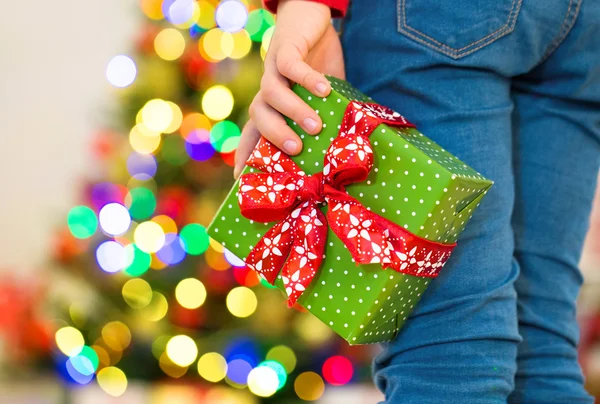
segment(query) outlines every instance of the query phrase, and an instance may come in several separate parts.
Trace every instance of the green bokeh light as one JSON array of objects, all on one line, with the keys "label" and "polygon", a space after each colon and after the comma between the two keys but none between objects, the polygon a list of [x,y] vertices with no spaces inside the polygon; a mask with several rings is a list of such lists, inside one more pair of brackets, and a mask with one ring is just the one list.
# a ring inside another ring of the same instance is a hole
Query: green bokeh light
[{"label": "green bokeh light", "polygon": [[127,256],[127,262],[131,262],[124,270],[125,273],[133,277],[141,276],[149,269],[151,262],[151,256],[147,253],[142,251],[134,244],[130,244],[125,247]]},{"label": "green bokeh light", "polygon": [[68,215],[68,219],[67,220],[69,229],[73,236],[80,239],[90,238],[96,232],[98,225],[98,220],[94,211],[86,206],[76,206],[71,209]]},{"label": "green bokeh light", "polygon": [[133,219],[141,220],[146,219],[152,215],[156,208],[156,199],[152,191],[143,187],[140,187],[131,189],[126,199],[126,205]]},{"label": "green bokeh light", "polygon": [[173,165],[178,166],[182,165],[189,160],[189,156],[186,151],[185,145],[185,141],[179,136],[169,136],[164,138],[162,147],[161,151],[161,155],[164,160]]},{"label": "green bokeh light", "polygon": [[260,279],[260,283],[261,285],[271,289],[275,289],[277,288],[276,286],[271,284],[265,279],[261,277]]},{"label": "green bokeh light", "polygon": [[227,120],[216,123],[210,131],[210,140],[214,149],[222,153],[230,153],[236,149],[240,138],[241,133],[239,127],[233,122]]},{"label": "green bokeh light", "polygon": [[96,371],[98,369],[99,363],[99,358],[97,354],[94,349],[89,346],[85,345],[82,349],[82,351],[78,354],[88,359],[91,363],[93,367],[93,369],[92,373]]},{"label": "green bokeh light", "polygon": [[253,41],[260,42],[264,33],[267,29],[275,24],[275,20],[273,14],[263,9],[259,9],[249,12],[248,19],[245,28],[248,33]]},{"label": "green bokeh light", "polygon": [[205,252],[209,245],[210,241],[205,227],[201,225],[197,224],[188,224],[180,231],[180,236],[183,241],[186,252],[191,255],[199,255]]}]

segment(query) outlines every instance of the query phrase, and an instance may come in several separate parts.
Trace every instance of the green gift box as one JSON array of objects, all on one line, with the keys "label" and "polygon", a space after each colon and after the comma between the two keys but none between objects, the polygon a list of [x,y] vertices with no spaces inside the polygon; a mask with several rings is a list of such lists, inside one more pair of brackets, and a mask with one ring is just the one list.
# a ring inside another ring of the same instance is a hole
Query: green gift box
[{"label": "green gift box", "polygon": [[[346,191],[371,211],[403,227],[410,232],[427,240],[446,244],[455,242],[492,183],[487,179],[414,128],[379,124],[369,137],[374,154],[374,163],[367,180],[347,186]],[[432,278],[407,274],[390,269],[383,269],[381,264],[356,264],[347,248],[329,228],[323,262],[312,281],[300,297],[298,303],[322,321],[352,345],[387,341],[394,338],[427,287]],[[309,136],[294,122],[288,119],[288,124],[304,141],[303,151],[292,159],[308,176],[323,170],[323,158],[332,141],[337,137],[346,109],[351,100],[372,103],[371,99],[341,80],[328,76],[332,86],[332,93],[326,98],[315,97],[300,85],[294,85],[293,90],[320,115],[323,121],[323,129],[318,136]],[[208,229],[209,235],[238,257],[246,257],[260,239],[275,223],[260,223],[249,220],[241,214],[237,196],[239,185],[238,179]],[[280,275],[275,284],[282,292],[284,288]],[[258,171],[252,168],[246,167],[242,174]]]}]

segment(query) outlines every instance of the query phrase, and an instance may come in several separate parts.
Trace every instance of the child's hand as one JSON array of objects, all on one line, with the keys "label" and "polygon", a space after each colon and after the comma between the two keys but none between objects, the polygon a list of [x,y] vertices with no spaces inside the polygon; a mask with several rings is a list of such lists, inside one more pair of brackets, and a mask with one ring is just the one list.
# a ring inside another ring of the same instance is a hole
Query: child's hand
[{"label": "child's hand", "polygon": [[290,88],[290,81],[298,83],[318,97],[328,96],[332,88],[322,72],[341,78],[345,78],[342,50],[338,36],[330,22],[330,10],[327,6],[315,2],[299,0],[283,0],[279,2],[276,27],[264,63],[264,72],[261,82],[261,88],[250,106],[250,119],[244,128],[236,154],[234,176],[239,176],[248,157],[254,148],[261,134],[282,150],[291,155],[297,154],[302,148],[301,140],[287,125],[281,114],[291,118],[308,133],[313,135],[319,133],[322,127],[322,121],[316,112],[298,97]]}]

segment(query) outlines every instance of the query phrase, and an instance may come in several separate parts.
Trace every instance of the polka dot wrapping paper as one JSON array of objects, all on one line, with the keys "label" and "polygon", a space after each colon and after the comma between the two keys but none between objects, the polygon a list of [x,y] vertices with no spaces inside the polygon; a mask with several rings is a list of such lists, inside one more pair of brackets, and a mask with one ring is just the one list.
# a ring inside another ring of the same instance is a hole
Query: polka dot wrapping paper
[{"label": "polka dot wrapping paper", "polygon": [[[348,193],[373,212],[403,227],[415,235],[435,242],[454,243],[492,183],[414,128],[408,127],[392,127],[381,123],[371,134],[370,140],[374,153],[374,165],[366,181],[347,186]],[[321,320],[352,345],[383,342],[394,338],[420,299],[432,278],[404,274],[391,269],[383,269],[381,264],[356,265],[347,247],[329,228],[323,262],[312,281],[296,302]],[[318,136],[309,136],[294,122],[288,120],[289,126],[302,138],[304,145],[303,152],[291,158],[308,176],[323,171],[323,158],[332,141],[336,138],[346,109],[351,100],[374,102],[344,81],[329,77],[334,91],[326,98],[317,98],[297,84],[292,89],[322,117],[324,128]],[[237,196],[239,185],[237,181],[208,229],[210,236],[240,258],[245,258],[267,231],[277,223],[258,223],[247,219],[241,214]],[[275,284],[283,292],[285,288],[280,274]],[[258,171],[247,166],[242,174]],[[325,212],[329,207],[325,205],[320,207]]]}]

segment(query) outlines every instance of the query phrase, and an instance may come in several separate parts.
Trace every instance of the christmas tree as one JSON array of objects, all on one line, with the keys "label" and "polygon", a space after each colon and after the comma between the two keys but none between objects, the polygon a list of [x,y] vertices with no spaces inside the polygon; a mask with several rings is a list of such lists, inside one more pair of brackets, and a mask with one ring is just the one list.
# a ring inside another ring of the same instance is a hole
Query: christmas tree
[{"label": "christmas tree", "polygon": [[241,1],[141,0],[140,8],[145,20],[130,55],[117,55],[107,64],[106,77],[114,87],[116,101],[104,128],[98,132],[92,147],[101,169],[83,188],[81,204],[70,209],[64,228],[57,234],[54,259],[65,280],[64,292],[51,297],[60,309],[62,319],[54,335],[56,343],[54,363],[68,385],[95,383],[114,397],[123,394],[131,380],[158,381],[172,380],[196,386],[195,401],[252,403],[266,401],[291,403],[319,399],[327,387],[369,380],[370,351],[364,347],[350,347],[314,317],[298,308],[287,309],[283,295],[244,266],[243,262],[208,237],[206,228],[233,182],[232,169],[234,155],[251,100],[258,89],[264,58],[274,26],[274,16],[261,8],[259,3]]}]

